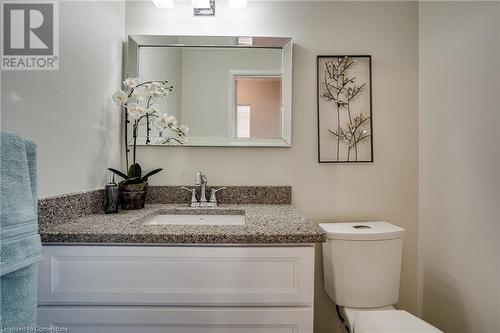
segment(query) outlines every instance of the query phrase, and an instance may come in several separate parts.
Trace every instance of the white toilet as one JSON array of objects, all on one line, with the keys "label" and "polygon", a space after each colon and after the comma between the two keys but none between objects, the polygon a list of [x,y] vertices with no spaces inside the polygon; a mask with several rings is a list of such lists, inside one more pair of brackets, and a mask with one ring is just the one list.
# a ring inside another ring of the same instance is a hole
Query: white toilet
[{"label": "white toilet", "polygon": [[403,237],[405,230],[397,226],[384,222],[360,223],[324,223],[318,225],[327,235],[327,241],[323,245],[323,258],[325,290],[337,306],[338,314],[346,331],[352,333],[437,333],[441,331],[422,320],[405,311],[393,309],[392,305],[397,303],[399,298],[399,292]]}]

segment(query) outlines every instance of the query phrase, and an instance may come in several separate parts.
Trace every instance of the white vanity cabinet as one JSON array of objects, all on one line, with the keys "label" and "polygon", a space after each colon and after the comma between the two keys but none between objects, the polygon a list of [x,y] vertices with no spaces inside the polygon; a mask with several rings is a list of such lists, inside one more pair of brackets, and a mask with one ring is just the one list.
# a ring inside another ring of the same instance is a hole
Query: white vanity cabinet
[{"label": "white vanity cabinet", "polygon": [[39,267],[39,305],[38,314],[39,326],[47,327],[51,325],[68,328],[71,333],[95,332],[121,333],[220,332],[257,333],[313,332],[314,245],[288,246],[105,246],[51,245],[43,247],[43,259]]}]

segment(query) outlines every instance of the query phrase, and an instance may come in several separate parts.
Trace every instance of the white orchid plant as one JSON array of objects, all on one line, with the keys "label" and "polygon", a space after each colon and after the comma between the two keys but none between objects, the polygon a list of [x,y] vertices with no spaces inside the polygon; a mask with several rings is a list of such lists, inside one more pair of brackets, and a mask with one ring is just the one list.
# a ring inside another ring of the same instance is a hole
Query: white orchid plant
[{"label": "white orchid plant", "polygon": [[[168,81],[148,81],[140,82],[135,78],[128,78],[123,83],[124,89],[116,91],[112,97],[115,103],[123,107],[125,114],[125,146],[127,170],[127,174],[111,168],[109,170],[124,178],[125,183],[142,183],[146,182],[148,177],[162,170],[160,169],[155,169],[143,175],[140,166],[136,161],[136,151],[139,126],[146,125],[146,144],[150,144],[152,139],[154,144],[183,144],[187,142],[189,130],[187,126],[178,124],[175,116],[160,113],[159,106],[156,102],[173,91],[173,86],[169,85]],[[133,161],[129,168],[129,144],[133,142]],[[128,132],[129,124],[131,124],[132,130],[132,138],[129,142],[129,137]]]}]

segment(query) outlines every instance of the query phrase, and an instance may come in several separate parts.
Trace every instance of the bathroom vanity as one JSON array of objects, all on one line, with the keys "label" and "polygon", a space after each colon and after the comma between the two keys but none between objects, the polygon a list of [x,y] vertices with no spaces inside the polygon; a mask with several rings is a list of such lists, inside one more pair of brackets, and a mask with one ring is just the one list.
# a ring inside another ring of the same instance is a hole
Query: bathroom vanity
[{"label": "bathroom vanity", "polygon": [[[314,257],[314,244],[325,241],[325,235],[309,222],[290,204],[224,204],[216,208],[202,209],[176,203],[162,204],[148,204],[145,209],[110,215],[95,213],[84,215],[72,220],[55,222],[53,215],[40,225],[44,258],[39,267],[39,326],[67,327],[73,332],[313,332]],[[184,221],[184,224],[172,224],[167,221]]]},{"label": "bathroom vanity", "polygon": [[[43,260],[39,266],[39,326],[68,328],[72,333],[168,333],[220,332],[227,333],[304,333],[313,331],[314,246],[327,238],[291,205],[291,188],[286,186],[230,187],[213,197],[220,187],[208,188],[200,175],[199,207],[188,207],[196,201],[195,190],[161,186],[149,188],[146,209],[110,215],[102,213],[103,191],[93,191],[41,200],[39,204],[39,229],[43,244]],[[172,86],[168,99],[155,101],[159,107],[189,126],[189,139],[181,144],[185,146],[271,147],[285,149],[292,144],[292,39],[282,37],[251,37],[135,35],[128,38],[126,77],[138,77],[145,81],[166,80]],[[151,140],[151,136],[168,137],[168,132],[153,133],[147,117],[145,126],[135,128],[134,144],[168,147],[177,143]],[[124,142],[128,142],[129,128],[125,128]],[[211,191],[210,202],[202,199]],[[221,207],[206,207],[221,202]]]}]

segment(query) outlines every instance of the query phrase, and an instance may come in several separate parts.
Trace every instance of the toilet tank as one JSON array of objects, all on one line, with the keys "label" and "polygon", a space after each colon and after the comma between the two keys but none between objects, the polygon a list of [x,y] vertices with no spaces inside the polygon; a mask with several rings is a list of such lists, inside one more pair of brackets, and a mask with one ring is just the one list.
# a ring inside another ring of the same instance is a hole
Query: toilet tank
[{"label": "toilet tank", "polygon": [[323,223],[318,225],[327,235],[327,241],[323,245],[323,261],[325,290],[330,297],[337,305],[350,307],[369,308],[382,307],[392,305],[398,302],[399,293],[402,251],[402,244],[404,229],[386,222],[362,222],[358,223]]}]

